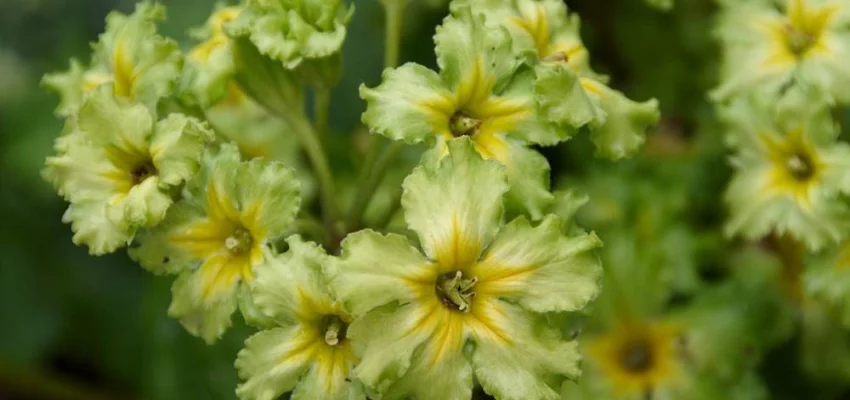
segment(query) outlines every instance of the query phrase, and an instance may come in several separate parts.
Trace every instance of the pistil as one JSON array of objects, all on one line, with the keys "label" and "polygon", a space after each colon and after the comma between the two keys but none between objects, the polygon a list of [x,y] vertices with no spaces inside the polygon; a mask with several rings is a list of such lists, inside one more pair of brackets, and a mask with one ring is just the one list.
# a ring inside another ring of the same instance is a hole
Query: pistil
[{"label": "pistil", "polygon": [[436,292],[442,303],[448,307],[463,312],[469,312],[470,304],[475,295],[472,290],[478,281],[476,277],[464,278],[462,271],[454,271],[456,272],[443,275],[438,278],[436,285]]}]

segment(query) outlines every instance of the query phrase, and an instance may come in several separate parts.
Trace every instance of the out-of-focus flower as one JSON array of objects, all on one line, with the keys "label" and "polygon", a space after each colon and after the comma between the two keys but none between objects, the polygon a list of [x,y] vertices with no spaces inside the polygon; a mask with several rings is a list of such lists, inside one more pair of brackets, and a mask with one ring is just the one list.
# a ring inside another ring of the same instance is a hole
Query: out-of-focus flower
[{"label": "out-of-focus flower", "polygon": [[779,9],[770,1],[731,1],[725,6],[717,30],[717,35],[723,43],[725,53],[723,63],[723,82],[712,94],[715,99],[725,100],[738,93],[760,86],[776,91],[791,81],[819,89],[843,102],[850,101],[850,93],[842,88],[850,84],[850,65],[846,61],[850,56],[850,5],[841,0],[783,0]]},{"label": "out-of-focus flower", "polygon": [[206,125],[196,119],[177,114],[172,114],[157,122],[147,108],[140,104],[128,105],[114,97],[112,89],[105,86],[94,91],[83,103],[73,121],[67,121],[65,134],[57,139],[55,146],[57,155],[47,158],[44,175],[70,204],[62,220],[72,224],[75,244],[86,244],[93,255],[112,252],[132,240],[137,229],[155,226],[165,217],[175,191],[196,172],[205,145],[213,140],[213,134]]},{"label": "out-of-focus flower", "polygon": [[134,13],[128,16],[117,12],[110,13],[106,19],[106,30],[94,45],[94,54],[88,67],[73,59],[69,71],[45,75],[44,85],[58,93],[61,99],[57,113],[62,116],[70,116],[74,114],[86,96],[101,85],[107,84],[116,97],[127,101],[143,103],[155,114],[160,99],[171,94],[180,75],[183,62],[177,43],[156,34],[156,23],[165,18],[165,9],[162,5],[148,2],[143,2],[138,4]]},{"label": "out-of-focus flower", "polygon": [[788,234],[807,245],[811,250],[818,250],[829,244],[838,244],[850,228],[850,209],[840,195],[850,193],[850,146],[837,140],[838,130],[829,113],[829,103],[815,91],[791,90],[777,102],[773,97],[756,93],[734,102],[721,111],[730,128],[729,140],[737,150],[732,160],[736,173],[727,190],[726,199],[731,208],[731,215],[726,230],[728,234],[739,234],[756,240],[774,231],[779,235]]}]

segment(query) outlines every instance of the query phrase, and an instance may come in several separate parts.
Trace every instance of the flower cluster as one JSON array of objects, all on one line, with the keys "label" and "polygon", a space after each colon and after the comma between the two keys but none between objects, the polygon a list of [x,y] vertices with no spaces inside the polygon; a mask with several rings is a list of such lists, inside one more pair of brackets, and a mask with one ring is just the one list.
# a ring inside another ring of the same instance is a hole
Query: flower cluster
[{"label": "flower cluster", "polygon": [[[132,15],[111,13],[88,67],[74,60],[69,71],[45,76],[44,85],[62,96],[58,114],[66,124],[43,174],[70,204],[65,218],[75,232],[74,240],[98,256],[128,246],[129,256],[155,275],[174,276],[169,313],[190,333],[212,344],[227,331],[236,315],[260,331],[247,340],[234,365],[243,381],[235,391],[241,399],[271,400],[289,391],[294,399],[366,398],[469,399],[475,386],[500,399],[560,399],[562,382],[580,376],[578,342],[554,322],[553,316],[584,310],[601,290],[600,238],[577,227],[571,216],[581,202],[575,192],[551,193],[548,161],[532,146],[552,146],[570,139],[581,129],[588,129],[599,155],[617,160],[635,153],[659,117],[657,101],[635,102],[606,85],[606,78],[592,70],[578,31],[578,19],[558,0],[456,0],[434,36],[439,73],[414,63],[387,69],[379,86],[359,89],[367,107],[361,120],[372,133],[394,140],[430,145],[418,165],[404,180],[400,200],[405,230],[397,233],[340,219],[340,201],[334,194],[333,171],[324,150],[327,111],[318,100],[312,110],[304,110],[305,99],[324,100],[341,75],[341,50],[353,9],[339,0],[249,0],[238,6],[217,7],[205,24],[190,33],[199,42],[184,55],[175,42],[157,34],[157,25],[165,16],[164,6],[143,1]],[[306,153],[313,170],[302,168],[299,147]],[[311,207],[313,189],[319,192],[320,207]]]},{"label": "flower cluster", "polygon": [[850,7],[846,2],[827,0],[784,0],[776,3],[724,1],[716,33],[723,47],[722,83],[711,94],[727,131],[727,142],[733,150],[732,163],[735,173],[725,195],[730,213],[726,228],[728,236],[741,236],[753,240],[762,240],[779,254],[784,268],[787,294],[805,316],[801,321],[806,369],[814,374],[827,375],[832,364],[812,361],[836,342],[823,338],[823,332],[840,331],[836,324],[841,323],[850,328],[850,288],[847,284],[847,242],[850,231],[850,146],[841,137],[835,111],[850,102],[847,91],[842,89],[850,80],[850,66],[847,62],[850,46]]}]

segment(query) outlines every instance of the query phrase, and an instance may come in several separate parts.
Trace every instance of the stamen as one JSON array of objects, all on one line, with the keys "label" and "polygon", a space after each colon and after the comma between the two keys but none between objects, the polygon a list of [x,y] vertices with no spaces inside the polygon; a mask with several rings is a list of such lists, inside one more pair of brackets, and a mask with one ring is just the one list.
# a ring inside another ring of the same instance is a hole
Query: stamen
[{"label": "stamen", "polygon": [[251,247],[253,243],[253,238],[250,232],[244,228],[237,228],[230,236],[225,239],[225,247],[234,254],[241,254],[247,252]]},{"label": "stamen", "polygon": [[545,63],[564,63],[569,61],[569,56],[563,51],[558,51],[548,55],[544,57],[541,61]]},{"label": "stamen", "polygon": [[792,177],[800,181],[804,181],[810,178],[814,172],[813,166],[808,156],[804,154],[794,154],[786,160],[788,170]]},{"label": "stamen", "polygon": [[454,137],[457,137],[474,135],[482,123],[481,120],[472,117],[460,111],[454,113],[449,121],[450,129]]},{"label": "stamen", "polygon": [[465,278],[460,270],[455,272],[442,275],[437,279],[436,286],[436,294],[443,304],[450,308],[463,312],[469,312],[470,304],[476,293],[471,291],[478,282],[477,277]]},{"label": "stamen", "polygon": [[324,339],[325,343],[331,346],[335,346],[345,339],[347,331],[347,326],[337,315],[330,315],[325,317],[324,328]]}]

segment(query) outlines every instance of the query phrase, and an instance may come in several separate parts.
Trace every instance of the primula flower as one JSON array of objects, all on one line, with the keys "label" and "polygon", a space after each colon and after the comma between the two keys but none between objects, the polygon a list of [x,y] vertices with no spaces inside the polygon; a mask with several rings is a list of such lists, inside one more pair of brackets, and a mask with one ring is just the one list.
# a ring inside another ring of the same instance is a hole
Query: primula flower
[{"label": "primula flower", "polygon": [[558,331],[547,325],[541,312],[580,310],[598,294],[602,268],[594,251],[601,243],[594,234],[563,235],[561,219],[549,215],[535,227],[523,216],[503,225],[503,196],[508,189],[502,167],[494,161],[485,161],[476,152],[471,138],[449,141],[447,156],[435,166],[420,166],[405,180],[402,204],[408,226],[417,234],[423,252],[410,245],[406,238],[397,234],[382,235],[369,229],[351,234],[342,242],[342,256],[330,266],[331,285],[355,319],[347,331],[361,360],[353,375],[384,399],[470,399],[474,381],[499,399],[557,399],[559,381],[580,375],[576,342],[563,339]]},{"label": "primula flower", "polygon": [[536,65],[537,78],[534,83],[535,95],[550,120],[568,121],[577,126],[590,123],[591,138],[597,149],[597,154],[612,159],[618,159],[633,155],[643,143],[647,128],[656,124],[660,116],[657,100],[653,99],[642,103],[631,101],[620,92],[606,86],[607,79],[591,70],[589,54],[580,37],[578,16],[569,13],[563,1],[559,0],[461,0],[472,5],[474,12],[484,14],[489,25],[507,27],[517,52],[530,55]]},{"label": "primula flower", "polygon": [[[668,286],[660,277],[673,266],[658,264],[652,248],[643,247],[639,236],[623,231],[613,231],[608,237],[603,255],[606,271],[603,293],[595,304],[592,316],[584,325],[572,325],[583,331],[579,341],[585,358],[582,378],[576,382],[566,382],[562,388],[562,400],[586,400],[682,399],[693,400],[766,399],[766,393],[754,371],[762,353],[773,344],[783,339],[778,332],[788,332],[784,320],[776,316],[778,294],[770,291],[774,282],[762,278],[747,280],[734,274],[725,282],[698,292],[683,305],[671,306]],[[733,263],[751,272],[753,258],[733,256]]]},{"label": "primula flower", "polygon": [[552,122],[539,107],[532,89],[534,77],[533,71],[520,65],[519,59],[512,53],[510,38],[504,29],[485,27],[481,21],[474,19],[466,8],[461,8],[458,16],[449,16],[437,30],[435,37],[437,61],[441,69],[438,73],[412,62],[398,68],[385,70],[382,83],[373,89],[361,85],[360,95],[367,103],[367,109],[361,118],[371,131],[395,140],[403,140],[408,143],[434,142],[438,155],[445,155],[446,143],[466,136],[474,143],[476,151],[484,157],[496,159],[507,167],[507,174],[511,187],[509,197],[512,205],[527,212],[535,219],[540,219],[553,199],[548,186],[549,166],[545,159],[527,145],[554,145],[569,138],[574,132],[574,128]]},{"label": "primula flower", "polygon": [[224,25],[236,19],[241,11],[240,7],[218,7],[211,15],[204,26],[191,32],[193,37],[202,41],[188,53],[187,66],[190,93],[202,107],[209,107],[225,96],[230,87],[235,72],[234,57],[231,40],[224,31]]},{"label": "primula flower", "polygon": [[143,1],[137,5],[134,13],[128,16],[118,12],[111,12],[106,19],[106,32],[100,35],[98,42],[93,45],[94,53],[89,67],[83,67],[77,60],[72,60],[70,69],[63,73],[47,74],[44,79],[44,85],[61,95],[61,101],[57,113],[62,116],[73,116],[85,96],[101,85],[108,83],[116,97],[142,103],[155,112],[158,100],[170,94],[181,72],[183,60],[177,43],[156,34],[156,24],[165,18],[165,9],[162,5]]},{"label": "primula flower", "polygon": [[846,61],[850,56],[850,5],[840,0],[784,0],[780,10],[770,2],[733,1],[726,6],[720,21],[717,34],[723,43],[725,50],[722,85],[711,94],[717,99],[725,100],[734,94],[762,85],[769,88],[778,89],[793,79],[803,84],[813,86],[844,102],[850,100],[850,94],[843,88],[850,84],[850,65]]},{"label": "primula flower", "polygon": [[294,69],[304,62],[320,60],[339,54],[346,35],[346,27],[355,8],[345,6],[342,0],[249,0],[246,9],[228,28],[228,32],[235,36],[247,36],[262,54],[279,61],[288,69]]},{"label": "primula flower", "polygon": [[273,400],[286,392],[293,391],[291,399],[364,399],[363,394],[350,382],[349,375],[357,361],[347,334],[348,327],[352,320],[330,292],[322,269],[328,257],[320,246],[303,241],[299,236],[287,238],[289,250],[257,268],[256,279],[250,284],[254,300],[259,310],[274,321],[274,327],[255,334],[245,342],[245,348],[240,351],[235,364],[240,376],[244,381],[237,389],[237,395],[244,400]]},{"label": "primula flower", "polygon": [[772,96],[750,95],[724,108],[723,115],[732,131],[728,139],[738,150],[731,160],[737,171],[727,190],[726,199],[732,211],[726,230],[728,234],[740,234],[748,238],[756,239],[775,231],[778,235],[789,234],[815,251],[830,243],[838,243],[850,227],[850,209],[840,195],[850,193],[850,146],[837,140],[839,132],[830,115],[828,102],[815,93],[792,89],[777,102]]},{"label": "primula flower", "polygon": [[263,248],[284,234],[289,227],[300,205],[299,186],[292,170],[280,163],[257,159],[241,163],[237,147],[223,144],[217,153],[207,153],[199,173],[186,187],[183,199],[172,207],[162,223],[139,238],[140,246],[130,251],[131,256],[138,260],[142,266],[155,273],[180,274],[172,288],[172,301],[168,314],[178,319],[190,333],[201,337],[209,343],[214,342],[231,324],[231,315],[239,305],[248,322],[255,323],[252,319],[256,313],[245,283],[254,280],[254,268],[263,261]]},{"label": "primula flower", "polygon": [[157,122],[145,106],[139,104],[128,105],[116,100],[110,88],[102,87],[91,94],[83,103],[74,121],[68,121],[65,134],[56,140],[57,155],[47,158],[44,175],[70,204],[62,220],[72,224],[75,244],[86,244],[93,255],[112,252],[132,240],[137,229],[156,225],[163,219],[172,201],[172,196],[179,186],[196,172],[205,145],[213,140],[213,133],[200,121],[178,114],[173,114]]}]

